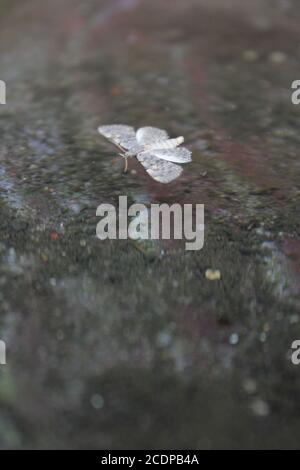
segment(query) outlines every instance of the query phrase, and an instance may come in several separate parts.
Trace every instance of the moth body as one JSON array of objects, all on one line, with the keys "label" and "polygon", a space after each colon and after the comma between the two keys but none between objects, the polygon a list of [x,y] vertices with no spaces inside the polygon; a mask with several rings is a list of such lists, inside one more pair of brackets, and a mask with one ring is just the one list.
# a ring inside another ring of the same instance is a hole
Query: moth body
[{"label": "moth body", "polygon": [[148,150],[162,150],[175,148],[184,142],[184,138],[182,136],[173,139],[169,139],[164,141],[158,142],[156,142],[152,144],[147,145],[146,148]]},{"label": "moth body", "polygon": [[124,156],[127,157],[133,157],[137,156],[137,155],[145,150],[145,146],[139,145],[137,145],[124,152]]}]

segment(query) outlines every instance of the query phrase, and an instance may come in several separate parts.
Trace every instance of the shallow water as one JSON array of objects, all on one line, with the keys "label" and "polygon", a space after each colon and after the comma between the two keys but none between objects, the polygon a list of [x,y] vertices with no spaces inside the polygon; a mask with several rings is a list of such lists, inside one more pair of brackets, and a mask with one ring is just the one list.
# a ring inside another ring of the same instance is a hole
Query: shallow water
[{"label": "shallow water", "polygon": [[[7,83],[7,106],[0,106],[0,189],[1,193],[0,256],[1,315],[0,336],[7,344],[7,366],[0,366],[0,440],[2,448],[230,448],[297,447],[300,428],[298,415],[299,369],[289,360],[291,342],[299,337],[300,244],[299,235],[299,140],[300,108],[291,104],[291,82],[298,78],[300,5],[295,1],[286,2],[255,1],[248,5],[238,1],[202,0],[145,1],[141,0],[90,1],[64,0],[15,2],[0,1],[0,78]],[[170,242],[139,245],[130,241],[98,241],[95,236],[97,206],[104,202],[117,203],[119,195],[127,195],[130,202],[189,202],[205,204],[205,246],[200,252],[186,252],[183,245]],[[184,135],[189,149],[193,151],[193,163],[184,166],[183,176],[166,187],[151,180],[135,160],[130,160],[130,173],[122,174],[123,163],[112,146],[97,134],[97,126],[110,123],[157,126],[167,129],[171,136]],[[220,269],[221,281],[206,280],[205,269]]]}]

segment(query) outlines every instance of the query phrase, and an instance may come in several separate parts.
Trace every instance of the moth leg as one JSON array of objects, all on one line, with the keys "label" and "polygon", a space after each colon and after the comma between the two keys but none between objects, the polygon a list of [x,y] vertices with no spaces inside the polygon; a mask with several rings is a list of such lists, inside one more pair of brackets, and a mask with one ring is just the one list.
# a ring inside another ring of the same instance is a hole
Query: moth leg
[{"label": "moth leg", "polygon": [[125,160],[124,174],[125,173],[127,173],[128,169],[128,158],[125,156],[123,156]]},{"label": "moth leg", "polygon": [[117,143],[115,142],[112,143],[117,146],[123,153],[125,152],[124,148]]}]

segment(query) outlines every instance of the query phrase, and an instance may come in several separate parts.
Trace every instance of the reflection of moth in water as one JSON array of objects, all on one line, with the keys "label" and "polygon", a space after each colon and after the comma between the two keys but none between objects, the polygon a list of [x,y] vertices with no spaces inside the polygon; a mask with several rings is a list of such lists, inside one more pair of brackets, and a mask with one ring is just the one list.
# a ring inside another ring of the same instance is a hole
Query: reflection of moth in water
[{"label": "reflection of moth in water", "polygon": [[182,172],[182,168],[175,163],[186,163],[191,161],[191,152],[185,148],[178,148],[178,146],[184,142],[184,137],[179,137],[174,139],[170,139],[166,131],[152,127],[141,127],[136,133],[133,127],[125,125],[105,125],[98,128],[99,133],[119,147],[122,151],[121,156],[125,158],[126,162],[126,171],[127,169],[127,158],[136,156],[151,177],[157,181],[163,183],[168,183],[179,177]]}]

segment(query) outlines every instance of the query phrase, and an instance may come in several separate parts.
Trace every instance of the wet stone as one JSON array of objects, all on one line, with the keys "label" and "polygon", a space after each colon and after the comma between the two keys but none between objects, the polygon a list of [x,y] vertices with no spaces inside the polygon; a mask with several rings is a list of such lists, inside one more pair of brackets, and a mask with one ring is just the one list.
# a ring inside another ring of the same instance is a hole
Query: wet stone
[{"label": "wet stone", "polygon": [[[298,78],[300,2],[290,0],[288,11],[266,0],[252,2],[209,0],[161,1],[53,0],[42,5],[36,0],[0,2],[0,80],[7,81],[7,105],[0,105],[0,305],[0,339],[8,343],[8,363],[0,371],[0,448],[57,448],[298,448],[300,429],[298,368],[290,361],[291,341],[300,338],[299,303],[300,272],[299,167],[299,108],[291,103],[291,81]],[[205,204],[205,242],[202,251],[185,251],[184,244],[171,240],[100,240],[96,238],[97,208],[102,202],[116,205],[119,195],[126,195],[131,202]],[[158,126],[174,136],[183,135],[194,157],[177,180],[164,186],[152,181],[132,158],[127,175],[123,173],[124,163],[109,142],[102,142],[97,126],[116,123],[134,126]]]}]

